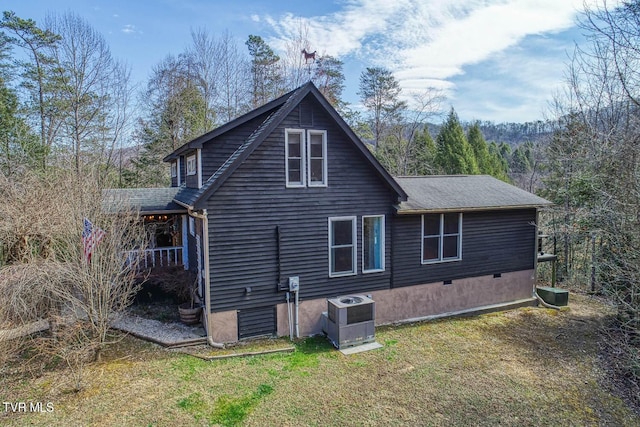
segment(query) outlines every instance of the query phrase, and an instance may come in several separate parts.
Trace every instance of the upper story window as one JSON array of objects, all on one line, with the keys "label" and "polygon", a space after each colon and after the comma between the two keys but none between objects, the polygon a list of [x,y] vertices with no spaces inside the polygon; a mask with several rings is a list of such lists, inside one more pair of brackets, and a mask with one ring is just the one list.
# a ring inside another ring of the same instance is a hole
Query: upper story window
[{"label": "upper story window", "polygon": [[186,163],[187,175],[196,175],[197,171],[197,167],[196,156],[195,154],[191,155],[186,158]]},{"label": "upper story window", "polygon": [[322,131],[308,130],[308,186],[326,186],[327,184],[326,178],[327,174],[326,138],[326,131]]},{"label": "upper story window", "polygon": [[285,161],[286,187],[327,186],[327,135],[326,131],[317,130],[285,129]]},{"label": "upper story window", "polygon": [[176,162],[172,162],[171,165],[171,177],[173,178],[177,177],[177,164]]},{"label": "upper story window", "polygon": [[462,213],[444,213],[442,214],[424,214],[422,217],[422,264],[449,261],[454,261],[462,259]]},{"label": "upper story window", "polygon": [[305,164],[304,160],[305,156],[305,134],[303,130],[289,129],[285,133],[285,150],[286,162],[285,166],[286,170],[286,183],[287,187],[300,187],[305,186]]}]

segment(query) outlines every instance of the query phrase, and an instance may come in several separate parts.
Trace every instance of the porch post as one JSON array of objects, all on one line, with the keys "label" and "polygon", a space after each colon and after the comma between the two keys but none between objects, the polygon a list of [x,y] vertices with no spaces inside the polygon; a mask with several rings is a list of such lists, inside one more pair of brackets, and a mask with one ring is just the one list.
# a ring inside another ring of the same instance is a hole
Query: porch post
[{"label": "porch post", "polygon": [[181,215],[182,228],[182,258],[184,270],[189,270],[189,264],[188,241],[188,232],[187,225],[188,219],[187,215]]}]

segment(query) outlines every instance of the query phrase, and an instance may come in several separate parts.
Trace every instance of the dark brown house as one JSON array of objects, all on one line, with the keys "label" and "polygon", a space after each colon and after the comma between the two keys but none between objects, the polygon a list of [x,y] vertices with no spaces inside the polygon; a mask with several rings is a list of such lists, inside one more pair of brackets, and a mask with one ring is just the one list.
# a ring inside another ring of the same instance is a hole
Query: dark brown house
[{"label": "dark brown house", "polygon": [[211,343],[233,342],[243,338],[261,335],[289,335],[287,304],[290,278],[299,282],[299,334],[309,335],[321,332],[322,312],[327,310],[327,298],[351,294],[367,294],[376,302],[376,324],[396,322],[533,303],[536,262],[537,209],[550,202],[488,176],[391,177],[311,82],[182,146],[164,159],[171,167],[172,189],[133,190],[146,215],[169,215],[176,220],[173,227],[181,232],[175,244],[186,267],[199,273],[206,328]]}]

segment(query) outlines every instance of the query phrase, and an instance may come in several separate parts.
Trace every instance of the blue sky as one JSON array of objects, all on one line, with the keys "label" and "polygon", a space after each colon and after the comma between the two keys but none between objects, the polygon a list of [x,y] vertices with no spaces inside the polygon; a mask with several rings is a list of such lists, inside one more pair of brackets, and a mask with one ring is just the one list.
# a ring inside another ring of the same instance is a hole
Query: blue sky
[{"label": "blue sky", "polygon": [[132,0],[4,0],[1,10],[13,10],[20,17],[42,22],[47,12],[76,12],[105,37],[114,56],[129,64],[135,81],[143,86],[153,66],[170,53],[179,54],[189,45],[191,29],[205,28],[216,36],[227,30],[242,44],[250,34],[260,35],[277,51],[284,48],[286,41],[296,34],[301,24],[306,26],[312,49],[339,57],[343,61],[346,78],[345,100],[354,105],[360,103],[357,94],[360,73],[368,66],[383,66],[394,72],[406,95],[433,87],[445,92],[444,110],[454,107],[462,120],[525,121],[544,119],[553,95],[562,89],[568,57],[576,42],[581,40],[575,21],[583,0],[395,0],[282,1]]}]

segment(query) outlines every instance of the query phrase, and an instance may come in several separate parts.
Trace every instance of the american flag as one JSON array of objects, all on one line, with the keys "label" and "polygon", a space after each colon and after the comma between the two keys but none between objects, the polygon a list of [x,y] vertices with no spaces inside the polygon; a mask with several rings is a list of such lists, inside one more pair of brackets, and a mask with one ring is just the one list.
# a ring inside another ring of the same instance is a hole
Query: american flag
[{"label": "american flag", "polygon": [[83,249],[83,254],[86,261],[89,262],[91,261],[91,256],[95,248],[100,242],[103,238],[106,233],[98,227],[94,227],[90,220],[84,217],[84,222],[82,235]]}]

